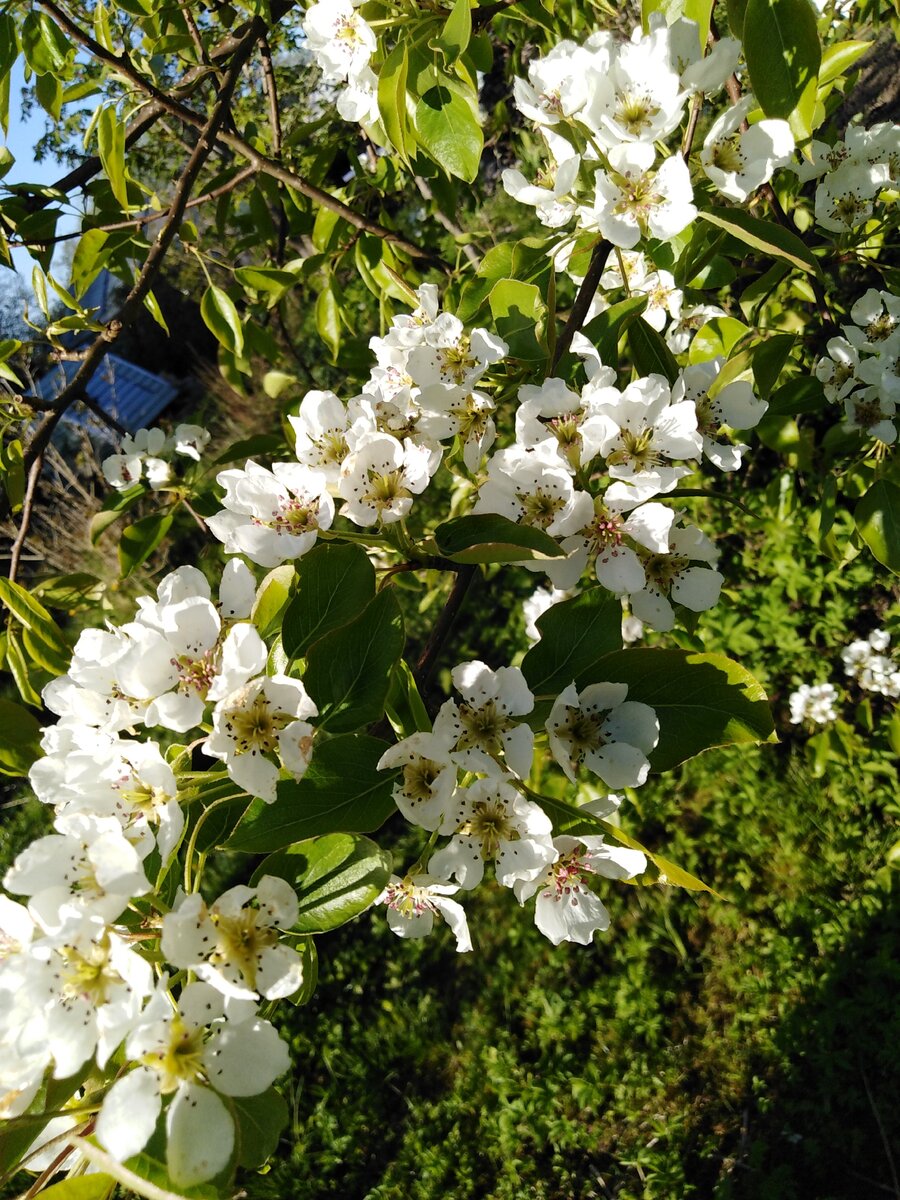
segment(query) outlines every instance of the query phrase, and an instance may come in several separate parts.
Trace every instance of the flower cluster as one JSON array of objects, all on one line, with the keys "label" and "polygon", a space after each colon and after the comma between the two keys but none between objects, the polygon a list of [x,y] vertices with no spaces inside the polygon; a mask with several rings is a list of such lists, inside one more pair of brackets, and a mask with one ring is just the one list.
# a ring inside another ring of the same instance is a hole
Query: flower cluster
[{"label": "flower cluster", "polygon": [[208,519],[209,529],[224,542],[227,553],[243,554],[260,565],[271,567],[300,556],[312,548],[320,531],[330,529],[336,513],[335,500],[341,502],[340,515],[361,527],[383,527],[406,519],[416,496],[424,491],[442,461],[443,442],[459,437],[466,464],[474,471],[496,436],[493,420],[494,402],[477,387],[486,370],[507,355],[507,344],[483,328],[467,332],[458,317],[440,310],[436,287],[424,284],[418,291],[419,307],[411,314],[396,317],[387,335],[370,340],[377,362],[361,393],[346,403],[331,391],[310,391],[290,420],[295,440],[296,462],[274,464],[271,470],[249,461],[243,469],[223,471],[216,479],[225,490],[224,510]]},{"label": "flower cluster", "polygon": [[859,430],[885,444],[892,444],[897,436],[895,417],[900,391],[900,296],[872,288],[856,301],[850,311],[852,323],[843,326],[844,337],[831,338],[827,344],[828,355],[816,363],[815,374],[823,384],[827,399],[844,404],[846,427]]},{"label": "flower cluster", "polygon": [[854,125],[848,129],[844,138],[831,145],[814,139],[810,147],[810,160],[796,167],[801,181],[816,179],[815,216],[817,223],[827,230],[842,234],[858,230],[874,215],[875,205],[883,193],[895,188],[900,177],[900,129],[896,124],[884,123],[867,130]]},{"label": "flower cluster", "polygon": [[806,722],[814,724],[827,724],[837,719],[836,703],[838,698],[836,688],[830,683],[816,685],[803,684],[789,696],[790,719],[792,724],[800,724]]},{"label": "flower cluster", "polygon": [[[515,199],[534,207],[541,223],[557,229],[575,220],[579,229],[596,232],[617,247],[631,249],[643,238],[672,239],[697,217],[688,165],[676,147],[657,163],[658,148],[679,131],[691,96],[718,92],[737,65],[740,47],[734,39],[722,38],[704,58],[697,23],[681,17],[670,25],[653,13],[648,34],[636,29],[630,42],[620,43],[608,32],[593,33],[582,45],[566,40],[529,65],[528,77],[514,80],[516,106],[543,136],[553,161],[533,184],[518,170],[506,170],[502,184]],[[721,113],[706,136],[699,162],[709,181],[727,198],[741,202],[792,159],[795,141],[785,120],[762,120],[746,125],[755,103],[750,95]]]},{"label": "flower cluster", "polygon": [[884,629],[875,629],[864,639],[855,640],[841,652],[845,675],[853,679],[862,690],[877,693],[891,699],[900,699],[900,669],[889,654],[890,636]]},{"label": "flower cluster", "polygon": [[[399,742],[382,756],[378,767],[399,772],[392,796],[405,819],[433,834],[429,849],[440,836],[450,839],[402,878],[394,876],[381,899],[388,909],[390,927],[401,936],[422,936],[431,931],[435,915],[443,915],[454,932],[460,952],[472,948],[464,910],[451,896],[460,889],[471,890],[483,880],[486,863],[493,863],[497,882],[514,890],[521,903],[536,895],[535,921],[554,944],[567,940],[588,944],[596,930],[608,928],[609,916],[590,886],[591,877],[631,878],[645,870],[643,853],[606,845],[602,837],[553,837],[551,821],[524,782],[531,772],[535,736],[527,721],[535,701],[519,668],[489,669],[483,662],[462,663],[451,674],[460,698],[445,701],[430,733],[417,733]],[[645,781],[649,770],[647,755],[656,745],[660,726],[651,707],[627,699],[628,687],[620,684],[595,684],[579,692],[573,683],[557,698],[544,725],[551,755],[574,783],[581,771],[598,778],[607,787],[636,787]],[[610,796],[605,814],[617,807],[618,798]]]},{"label": "flower cluster", "polygon": [[190,424],[179,424],[171,436],[158,427],[138,429],[134,435],[124,435],[118,452],[101,461],[101,470],[108,483],[118,490],[123,490],[144,479],[151,488],[162,488],[171,481],[173,466],[172,455],[179,455],[199,463],[203,451],[210,439],[210,433],[201,426]]},{"label": "flower cluster", "polygon": [[378,45],[372,29],[358,11],[361,0],[325,0],[308,6],[302,25],[308,48],[312,51],[325,83],[343,85],[337,97],[337,111],[348,121],[367,123],[378,121],[377,80],[369,62]]}]

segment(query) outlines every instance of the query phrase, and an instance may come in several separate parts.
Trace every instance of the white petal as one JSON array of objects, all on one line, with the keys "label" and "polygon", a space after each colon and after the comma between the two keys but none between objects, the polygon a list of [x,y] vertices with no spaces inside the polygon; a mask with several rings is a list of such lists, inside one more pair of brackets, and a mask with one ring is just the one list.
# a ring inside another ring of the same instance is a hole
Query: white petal
[{"label": "white petal", "polygon": [[217,1028],[204,1048],[203,1057],[204,1067],[211,1084],[226,1095],[237,1096],[254,1096],[264,1091],[291,1065],[288,1047],[273,1026],[266,1021],[257,1019],[235,1025],[230,1022]]},{"label": "white petal", "polygon": [[173,1183],[180,1187],[189,1187],[213,1178],[227,1167],[234,1147],[234,1124],[231,1116],[220,1097],[208,1088],[191,1084],[185,1084],[180,1087],[167,1112],[167,1168]]},{"label": "white petal", "polygon": [[105,1098],[97,1120],[96,1133],[99,1142],[119,1161],[125,1161],[142,1150],[153,1133],[161,1107],[161,1100],[158,1077],[150,1070],[140,1067],[115,1083]]}]

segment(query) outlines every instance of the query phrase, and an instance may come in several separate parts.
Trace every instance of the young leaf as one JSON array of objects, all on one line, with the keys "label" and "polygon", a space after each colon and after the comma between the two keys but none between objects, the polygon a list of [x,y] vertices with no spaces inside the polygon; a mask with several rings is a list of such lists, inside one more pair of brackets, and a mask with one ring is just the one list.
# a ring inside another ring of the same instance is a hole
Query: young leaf
[{"label": "young leaf", "polygon": [[211,284],[207,288],[201,301],[201,315],[205,323],[220,343],[237,357],[242,357],[244,349],[244,330],[235,304],[224,290]]},{"label": "young leaf", "polygon": [[299,903],[299,917],[293,928],[305,934],[321,933],[335,929],[358,916],[372,905],[386,886],[391,873],[391,855],[369,839],[357,834],[340,832],[329,834],[298,842],[266,858],[255,871],[251,882],[257,882],[264,875],[275,875],[288,881],[297,892]]},{"label": "young leaf", "polygon": [[769,257],[781,258],[800,270],[821,276],[821,268],[816,258],[803,242],[798,235],[771,222],[754,217],[738,208],[699,211],[699,217],[725,230],[741,241]]},{"label": "young leaf", "polygon": [[676,381],[679,369],[673,354],[660,334],[643,320],[635,320],[629,324],[627,334],[629,348],[636,368],[642,377],[653,373],[663,375],[671,385]]},{"label": "young leaf", "polygon": [[881,479],[871,486],[858,503],[854,515],[855,522],[861,536],[876,559],[896,574],[900,574],[900,487],[886,479]]},{"label": "young leaf", "polygon": [[281,1134],[289,1119],[289,1111],[286,1101],[273,1087],[262,1093],[252,1096],[237,1096],[230,1099],[230,1104],[235,1117],[238,1137],[238,1165],[248,1169],[260,1169],[277,1149]]},{"label": "young leaf", "polygon": [[404,162],[408,162],[407,123],[407,95],[408,51],[405,42],[400,42],[390,53],[379,71],[377,96],[381,120],[391,144]]},{"label": "young leaf", "polygon": [[282,642],[289,659],[304,656],[312,645],[329,632],[352,621],[371,601],[375,593],[375,571],[364,549],[355,545],[319,545],[296,563],[297,587],[282,622]]},{"label": "young leaf", "polygon": [[20,705],[5,699],[0,699],[0,773],[24,778],[33,763],[42,753],[40,744],[41,726],[33,714]]},{"label": "young leaf", "polygon": [[97,124],[98,150],[101,163],[109,181],[114,196],[123,209],[128,209],[128,203],[125,160],[125,124],[119,118],[113,105],[106,105],[101,111]]},{"label": "young leaf", "polygon": [[402,653],[405,641],[402,616],[392,587],[380,591],[355,620],[331,631],[316,641],[309,649],[304,679],[308,692],[320,709],[316,726],[336,732],[351,731],[376,720],[383,715],[392,670]]},{"label": "young leaf", "polygon": [[483,133],[471,104],[449,87],[442,84],[428,89],[416,104],[415,125],[417,140],[436,164],[452,175],[470,183],[477,177],[483,146]]},{"label": "young leaf", "polygon": [[489,295],[489,303],[494,325],[498,334],[508,344],[510,357],[528,361],[539,361],[547,357],[547,348],[543,341],[543,324],[548,311],[537,286],[514,279],[502,279],[495,284]]},{"label": "young leaf", "polygon": [[341,343],[341,326],[339,305],[330,282],[319,295],[317,299],[315,312],[317,328],[320,336],[327,346],[331,354],[332,362],[336,362]]},{"label": "young leaf", "polygon": [[277,799],[273,805],[256,799],[227,845],[227,849],[251,853],[263,853],[279,850],[299,840],[331,832],[370,832],[378,828],[395,810],[392,791],[397,771],[377,771],[376,764],[388,748],[388,743],[364,734],[337,736],[317,746],[307,772],[299,781],[285,780],[279,782]]},{"label": "young leaf", "polygon": [[597,664],[608,654],[622,648],[621,622],[622,618],[621,600],[602,588],[594,587],[569,600],[554,605],[538,618],[537,623],[540,639],[526,654],[522,664],[522,670],[530,688],[537,695],[556,695],[574,681],[579,689],[604,678]]},{"label": "young leaf", "polygon": [[743,26],[743,47],[753,91],[767,117],[790,119],[796,138],[810,137],[817,93],[817,79],[822,57],[815,13],[809,0],[748,0]]},{"label": "young leaf", "polygon": [[442,52],[448,66],[467,50],[472,32],[472,24],[470,0],[454,0],[451,11],[439,36],[431,41],[431,45]]},{"label": "young leaf", "polygon": [[123,578],[128,576],[149,557],[160,544],[171,526],[174,518],[171,513],[159,513],[146,516],[125,529],[122,534],[118,549],[121,572]]}]

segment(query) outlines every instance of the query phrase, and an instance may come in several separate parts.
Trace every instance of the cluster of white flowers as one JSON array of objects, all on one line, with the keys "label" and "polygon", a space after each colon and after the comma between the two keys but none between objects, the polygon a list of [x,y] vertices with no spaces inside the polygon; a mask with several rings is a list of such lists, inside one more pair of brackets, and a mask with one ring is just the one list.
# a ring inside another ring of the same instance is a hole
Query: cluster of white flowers
[{"label": "cluster of white flowers", "polygon": [[312,51],[325,83],[343,85],[337,97],[337,110],[348,121],[367,123],[378,121],[377,80],[369,62],[377,47],[376,34],[357,10],[363,0],[323,0],[308,7],[302,25],[308,48]]},{"label": "cluster of white flowers", "polygon": [[843,325],[844,336],[830,339],[827,345],[828,356],[816,362],[815,375],[823,383],[827,399],[844,405],[845,423],[849,428],[861,430],[882,443],[891,444],[896,440],[897,432],[894,418],[900,394],[900,296],[870,288],[850,309],[852,324]]},{"label": "cluster of white flowers", "polygon": [[203,451],[210,440],[210,434],[205,428],[192,424],[179,424],[170,437],[159,427],[138,429],[134,435],[124,435],[118,453],[107,457],[101,463],[101,470],[108,483],[117,490],[123,490],[144,479],[151,488],[163,488],[172,478],[172,455],[179,455],[199,463]]},{"label": "cluster of white flowers", "polygon": [[836,704],[838,697],[835,687],[829,683],[817,685],[804,684],[789,695],[790,719],[792,724],[799,724],[805,722],[816,724],[827,724],[837,719]]},{"label": "cluster of white flowers", "polygon": [[[633,249],[643,236],[667,241],[685,229],[696,216],[689,168],[676,147],[657,165],[658,148],[679,131],[691,96],[718,92],[737,65],[741,46],[734,39],[722,38],[704,58],[697,23],[682,17],[667,26],[660,14],[651,14],[648,34],[636,28],[630,42],[620,43],[608,32],[595,32],[581,45],[567,39],[529,65],[528,78],[514,81],[516,105],[542,134],[553,160],[533,184],[518,170],[504,171],[503,186],[513,197],[534,207],[542,224],[559,229],[575,219],[578,228],[598,233],[619,248]],[[706,136],[699,161],[710,182],[727,198],[742,202],[793,157],[794,139],[785,120],[765,120],[746,126],[755,101],[749,95],[719,115]]]},{"label": "cluster of white flowers", "polygon": [[[435,915],[442,914],[454,932],[460,952],[472,948],[464,910],[452,897],[459,889],[471,890],[483,880],[486,863],[493,862],[497,882],[513,889],[522,903],[536,894],[535,921],[555,945],[564,940],[588,944],[596,930],[608,928],[610,916],[588,883],[592,876],[631,878],[645,870],[646,858],[641,852],[606,845],[602,837],[552,837],[552,822],[524,785],[533,765],[534,733],[526,721],[535,701],[519,668],[492,669],[476,661],[457,665],[451,676],[462,700],[447,699],[437,715],[432,733],[417,733],[399,742],[381,757],[379,768],[400,770],[392,795],[405,819],[433,834],[450,839],[404,877],[394,876],[382,897],[392,930],[405,937],[424,936],[432,930]],[[653,708],[627,699],[627,685],[593,684],[579,693],[573,683],[557,698],[545,723],[551,754],[573,783],[581,770],[598,777],[606,787],[638,787],[650,772],[647,756],[657,743],[660,728]],[[601,815],[614,811],[620,800],[610,795]]]},{"label": "cluster of white flowers", "polygon": [[854,679],[862,690],[875,692],[891,699],[900,699],[900,668],[889,654],[890,636],[884,629],[876,629],[869,634],[868,638],[855,640],[841,652],[845,675]]},{"label": "cluster of white flowers", "polygon": [[296,462],[274,464],[271,470],[248,461],[244,469],[222,471],[216,479],[225,490],[224,510],[208,519],[209,529],[224,543],[227,553],[242,554],[268,568],[298,557],[312,548],[320,530],[329,530],[335,517],[335,501],[341,501],[340,515],[363,527],[391,525],[408,517],[415,496],[423,492],[441,463],[444,441],[460,437],[467,466],[474,471],[496,436],[491,398],[476,387],[487,369],[507,355],[506,343],[482,328],[467,333],[457,316],[440,311],[437,287],[425,284],[418,290],[419,306],[412,314],[397,316],[386,336],[370,339],[377,362],[361,393],[346,403],[331,391],[309,391],[290,420],[295,439]]},{"label": "cluster of white flowers", "polygon": [[796,169],[802,182],[816,178],[815,213],[816,221],[825,229],[842,234],[858,230],[873,217],[876,203],[883,194],[895,190],[900,179],[900,127],[891,123],[882,123],[868,130],[852,125],[846,132],[845,139],[830,145],[814,139],[809,147],[810,159],[802,161]]},{"label": "cluster of white flowers", "polygon": [[[572,343],[585,353],[589,380],[580,393],[557,377],[519,389],[515,444],[492,454],[473,511],[500,514],[516,522],[541,529],[558,540],[567,557],[526,564],[546,572],[556,589],[573,589],[590,562],[601,585],[626,600],[634,616],[660,630],[673,628],[676,603],[698,613],[714,606],[723,580],[715,566],[718,555],[710,540],[680,512],[655,499],[674,490],[704,455],[724,472],[739,469],[745,445],[732,443],[728,431],[752,428],[767,410],[747,382],[735,381],[709,396],[723,362],[719,359],[685,368],[671,388],[663,376],[651,375],[618,389],[615,372],[603,366],[584,338]],[[585,481],[608,480],[601,494],[586,490]]]}]

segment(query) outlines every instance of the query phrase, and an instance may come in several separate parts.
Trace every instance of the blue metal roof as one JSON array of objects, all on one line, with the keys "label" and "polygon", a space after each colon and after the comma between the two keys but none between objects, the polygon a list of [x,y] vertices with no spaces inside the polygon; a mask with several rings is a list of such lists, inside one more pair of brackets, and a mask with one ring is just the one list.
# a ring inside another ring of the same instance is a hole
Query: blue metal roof
[{"label": "blue metal roof", "polygon": [[[149,426],[177,395],[177,387],[163,379],[113,354],[107,354],[86,387],[87,395],[130,433]],[[63,360],[36,382],[34,390],[42,399],[49,401],[58,396],[77,371],[79,363]],[[66,420],[82,425],[96,423],[97,419],[84,409],[73,407],[66,416]]]}]

